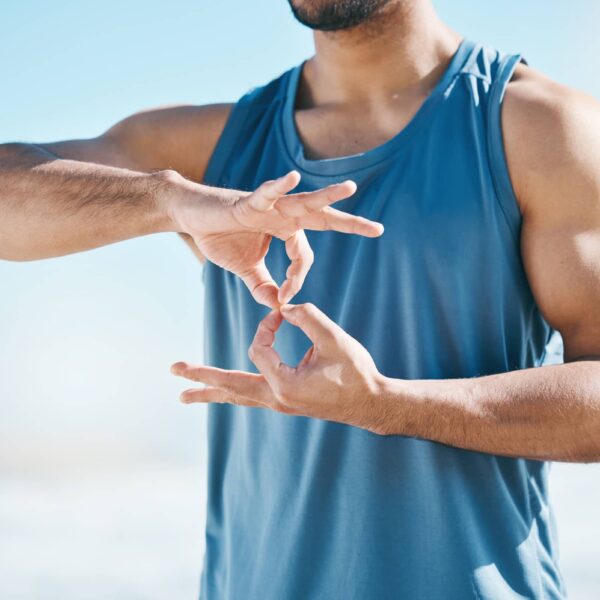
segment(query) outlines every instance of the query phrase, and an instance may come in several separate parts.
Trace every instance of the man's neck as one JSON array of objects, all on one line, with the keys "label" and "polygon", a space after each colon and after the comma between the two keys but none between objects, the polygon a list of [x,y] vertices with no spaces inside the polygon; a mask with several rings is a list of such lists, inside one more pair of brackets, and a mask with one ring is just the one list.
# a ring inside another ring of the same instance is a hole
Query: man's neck
[{"label": "man's neck", "polygon": [[429,0],[399,0],[389,4],[369,22],[349,30],[333,32],[316,31],[314,37],[316,53],[305,65],[304,74],[307,85],[308,103],[373,103],[405,94],[427,93],[439,78],[447,63],[462,39],[439,19]]}]

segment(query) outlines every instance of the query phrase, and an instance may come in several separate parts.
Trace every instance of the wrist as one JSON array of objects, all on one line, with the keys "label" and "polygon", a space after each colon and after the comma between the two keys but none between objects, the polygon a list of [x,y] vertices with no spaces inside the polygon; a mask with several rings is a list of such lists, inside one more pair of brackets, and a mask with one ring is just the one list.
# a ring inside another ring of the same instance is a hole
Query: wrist
[{"label": "wrist", "polygon": [[169,169],[155,172],[151,176],[156,184],[155,203],[162,223],[164,223],[164,231],[183,233],[188,233],[185,229],[182,220],[182,215],[185,204],[189,204],[189,198],[192,193],[192,186],[196,185],[183,177],[177,171]]},{"label": "wrist", "polygon": [[411,385],[412,381],[392,378],[379,374],[375,381],[373,403],[375,408],[373,421],[369,429],[374,433],[382,435],[403,435],[408,436],[413,435],[410,424],[411,420],[410,416],[413,411],[413,407],[418,403],[418,391],[416,387]]},{"label": "wrist", "polygon": [[214,187],[196,183],[187,179],[174,170],[158,171],[155,175],[160,184],[162,192],[158,195],[159,209],[162,213],[170,231],[186,234],[196,237],[201,232],[209,233],[214,227],[219,230],[227,224],[222,210],[234,205],[243,193],[236,190]]},{"label": "wrist", "polygon": [[393,420],[393,412],[394,404],[392,397],[393,380],[385,376],[378,372],[375,377],[371,380],[369,387],[370,391],[370,401],[368,405],[367,425],[366,429],[373,433],[380,435],[390,435],[392,431],[391,421]]}]

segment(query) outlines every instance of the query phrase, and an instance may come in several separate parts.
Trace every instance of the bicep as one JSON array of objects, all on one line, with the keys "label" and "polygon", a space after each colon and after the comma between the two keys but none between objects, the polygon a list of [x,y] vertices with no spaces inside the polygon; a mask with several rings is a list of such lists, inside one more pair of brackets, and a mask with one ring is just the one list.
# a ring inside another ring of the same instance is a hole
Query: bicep
[{"label": "bicep", "polygon": [[192,181],[202,182],[205,169],[230,112],[231,104],[218,104],[203,106],[172,106],[143,111],[127,117],[96,138],[64,141],[38,145],[61,158],[95,163],[145,172],[173,169]]},{"label": "bicep", "polygon": [[533,294],[542,313],[553,328],[562,333],[565,349],[565,360],[600,355],[600,208],[589,213],[587,223],[580,222],[576,219],[566,219],[561,223],[543,223],[544,219],[536,221],[533,217],[525,218],[522,231],[522,251],[524,263]]},{"label": "bicep", "polygon": [[135,170],[141,170],[141,163],[135,153],[129,151],[126,140],[117,136],[113,137],[105,134],[95,138],[70,140],[57,142],[38,144],[37,145],[60,158]]},{"label": "bicep", "polygon": [[523,215],[521,247],[524,264],[534,297],[544,317],[563,337],[566,361],[600,355],[600,105],[595,101],[577,93],[552,86],[541,92],[546,84],[540,82],[529,98],[526,85],[522,90],[524,96],[507,105],[510,111],[506,119],[509,166],[515,171]]}]

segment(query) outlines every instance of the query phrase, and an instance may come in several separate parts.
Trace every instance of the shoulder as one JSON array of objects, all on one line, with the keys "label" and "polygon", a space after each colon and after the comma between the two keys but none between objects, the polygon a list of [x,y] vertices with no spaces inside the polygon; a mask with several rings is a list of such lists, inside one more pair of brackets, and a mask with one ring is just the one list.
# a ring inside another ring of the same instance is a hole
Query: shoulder
[{"label": "shoulder", "polygon": [[103,137],[110,139],[118,139],[119,145],[125,147],[129,156],[135,157],[136,168],[147,171],[159,169],[174,169],[189,179],[199,182],[203,180],[206,168],[229,119],[235,114],[237,119],[249,117],[248,108],[254,117],[259,117],[267,108],[275,106],[275,100],[283,99],[283,82],[288,70],[266,84],[252,88],[243,95],[237,102],[205,105],[173,105],[156,107],[140,111],[120,121],[106,132]]},{"label": "shoulder", "polygon": [[516,69],[513,77],[507,86],[502,108],[502,124],[506,156],[514,188],[523,212],[565,208],[566,202],[583,202],[585,198],[593,198],[593,187],[600,194],[600,102],[588,95],[553,81],[541,73],[521,63]]},{"label": "shoulder", "polygon": [[127,147],[130,153],[135,156],[140,169],[148,170],[172,168],[191,180],[201,181],[207,164],[228,119],[234,104],[229,103],[205,105],[174,105],[157,107],[140,111],[122,120],[105,132],[104,136],[110,138],[118,138],[121,144]]}]

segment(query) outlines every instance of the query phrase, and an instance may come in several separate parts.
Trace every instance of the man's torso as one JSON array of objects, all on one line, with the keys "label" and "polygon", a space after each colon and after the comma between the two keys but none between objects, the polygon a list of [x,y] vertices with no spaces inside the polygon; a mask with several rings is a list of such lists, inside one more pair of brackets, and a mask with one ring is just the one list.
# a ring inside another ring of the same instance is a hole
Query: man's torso
[{"label": "man's torso", "polygon": [[[303,176],[301,187],[310,189],[352,177],[359,191],[339,207],[383,223],[387,232],[379,241],[311,231],[307,234],[317,259],[296,302],[313,302],[369,350],[382,374],[402,379],[470,377],[539,365],[551,331],[535,305],[519,255],[520,212],[514,194],[506,193],[508,177],[500,132],[500,97],[519,59],[464,42],[429,97],[401,132],[370,151],[322,161],[306,157],[294,119],[294,100],[300,73],[299,67],[245,96],[232,110],[204,177],[208,184],[250,189],[295,167]],[[211,406],[209,410],[209,488],[206,555],[202,589],[203,598],[303,599],[308,598],[561,598],[563,591],[556,565],[552,515],[547,505],[545,464],[537,462],[491,456],[400,436],[384,437],[339,424],[239,407]],[[254,370],[245,353],[265,309],[254,302],[239,279],[210,263],[205,267],[206,361],[222,368]],[[275,344],[285,361],[296,365],[309,344],[292,326],[283,326]],[[283,279],[287,265],[282,242],[274,241],[266,263],[276,279]]]}]

